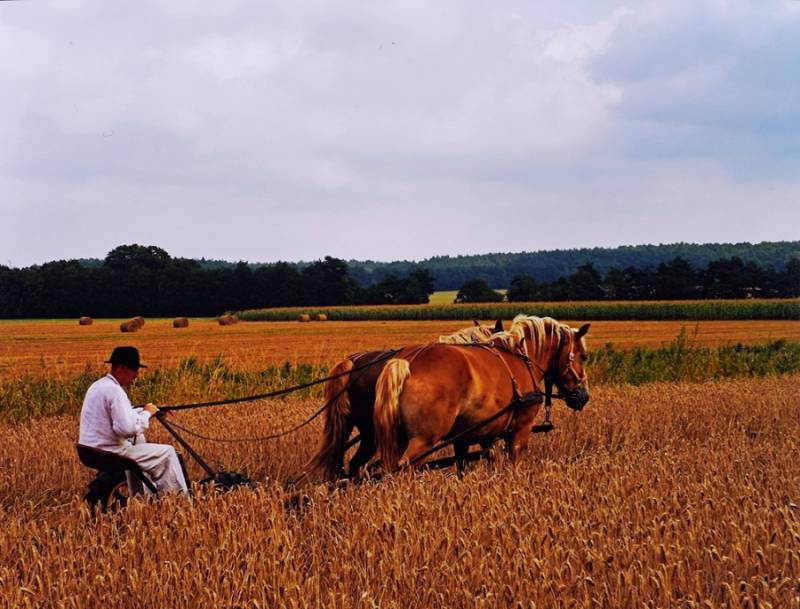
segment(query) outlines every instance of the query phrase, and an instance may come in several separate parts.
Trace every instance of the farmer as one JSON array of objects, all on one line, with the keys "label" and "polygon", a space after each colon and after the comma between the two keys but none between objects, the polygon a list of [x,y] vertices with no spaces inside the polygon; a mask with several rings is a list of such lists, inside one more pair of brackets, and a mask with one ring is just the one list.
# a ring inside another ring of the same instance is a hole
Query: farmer
[{"label": "farmer", "polygon": [[[125,390],[138,376],[139,368],[145,367],[140,361],[139,351],[134,347],[121,346],[114,349],[109,360],[104,363],[111,363],[110,373],[93,383],[88,389],[81,409],[79,444],[115,453],[134,460],[152,481],[159,492],[188,492],[186,479],[175,449],[170,445],[147,443],[142,432],[149,427],[150,418],[158,412],[159,408],[150,402],[142,408],[133,408]],[[128,475],[128,481],[131,494],[143,492],[142,484],[133,476]]]}]

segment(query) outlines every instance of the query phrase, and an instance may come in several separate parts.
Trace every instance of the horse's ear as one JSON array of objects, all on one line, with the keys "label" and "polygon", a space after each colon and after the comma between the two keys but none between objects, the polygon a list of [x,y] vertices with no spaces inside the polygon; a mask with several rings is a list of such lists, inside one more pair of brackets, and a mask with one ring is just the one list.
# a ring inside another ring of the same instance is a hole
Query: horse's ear
[{"label": "horse's ear", "polygon": [[474,326],[480,326],[480,324],[479,320],[473,320]]},{"label": "horse's ear", "polygon": [[495,324],[494,331],[496,333],[503,332],[504,330],[502,319],[498,319]]},{"label": "horse's ear", "polygon": [[583,337],[588,332],[591,325],[590,323],[587,323],[582,326],[581,327],[576,334],[576,340],[577,340]]}]

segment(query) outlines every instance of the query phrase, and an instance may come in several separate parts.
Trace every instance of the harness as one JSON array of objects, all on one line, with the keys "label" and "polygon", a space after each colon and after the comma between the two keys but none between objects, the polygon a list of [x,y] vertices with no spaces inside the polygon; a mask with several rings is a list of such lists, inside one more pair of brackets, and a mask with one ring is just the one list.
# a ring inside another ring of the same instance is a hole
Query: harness
[{"label": "harness", "polygon": [[[547,409],[551,406],[552,388],[554,384],[560,392],[556,397],[561,397],[565,398],[569,396],[575,395],[580,388],[585,386],[587,379],[586,374],[579,374],[574,366],[574,339],[570,336],[569,341],[569,350],[568,362],[565,368],[559,373],[557,367],[566,342],[562,339],[559,343],[555,356],[552,360],[548,370],[545,375],[545,405]],[[578,382],[572,390],[566,390],[559,381],[566,376],[567,373],[571,373]]]},{"label": "harness", "polygon": [[[553,429],[551,420],[552,398],[564,399],[576,393],[586,382],[587,378],[585,374],[579,374],[574,366],[574,341],[571,336],[565,341],[563,335],[547,370],[542,368],[523,351],[514,351],[502,344],[484,343],[475,343],[463,346],[482,348],[501,360],[509,376],[512,387],[512,401],[508,406],[489,418],[452,438],[448,442],[454,441],[499,417],[502,413],[509,412],[509,417],[502,436],[507,437],[510,433],[515,411],[519,408],[544,401],[545,415],[544,422],[533,427],[532,432],[547,432]],[[503,351],[524,361],[530,377],[534,391],[524,394],[520,394],[517,380],[507,362],[498,351]],[[559,381],[570,372],[577,381],[576,387],[567,391]],[[567,366],[559,373],[558,366],[563,350],[569,342],[569,354]],[[534,365],[542,375],[544,391],[539,390],[533,369]],[[526,333],[523,340],[532,343],[532,338]],[[558,388],[559,394],[553,394],[553,385]]]}]

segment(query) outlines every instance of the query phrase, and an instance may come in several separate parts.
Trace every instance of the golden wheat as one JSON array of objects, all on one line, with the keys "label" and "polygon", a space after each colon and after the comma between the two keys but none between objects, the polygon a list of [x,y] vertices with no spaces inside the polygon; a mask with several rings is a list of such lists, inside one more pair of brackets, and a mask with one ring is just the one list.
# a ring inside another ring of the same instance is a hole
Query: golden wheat
[{"label": "golden wheat", "polygon": [[[554,433],[533,438],[528,452],[515,468],[501,456],[493,467],[480,462],[461,481],[450,471],[408,474],[332,492],[310,483],[305,488],[313,502],[301,512],[285,511],[283,482],[300,473],[320,434],[316,425],[276,442],[219,444],[197,440],[196,447],[214,464],[246,472],[263,484],[255,491],[239,490],[223,496],[202,492],[191,502],[172,496],[156,502],[136,502],[118,513],[91,518],[80,497],[91,474],[77,463],[73,445],[78,426],[75,418],[49,418],[18,425],[0,424],[0,465],[4,482],[0,491],[0,605],[11,607],[342,607],[426,608],[437,607],[800,607],[800,395],[797,375],[788,377],[595,389],[586,411],[576,414],[557,404]],[[175,414],[172,420],[227,438],[268,433],[302,420],[319,404],[289,399]],[[170,440],[155,422],[150,439]]]}]

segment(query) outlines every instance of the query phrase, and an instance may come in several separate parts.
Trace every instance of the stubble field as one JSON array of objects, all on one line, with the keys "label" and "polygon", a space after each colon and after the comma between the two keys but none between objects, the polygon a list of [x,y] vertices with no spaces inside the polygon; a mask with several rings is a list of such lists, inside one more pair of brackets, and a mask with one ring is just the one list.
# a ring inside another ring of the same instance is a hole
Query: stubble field
[{"label": "stubble field", "polygon": [[[301,512],[284,508],[288,482],[303,471],[321,435],[318,421],[288,437],[268,442],[193,442],[215,467],[247,472],[260,487],[217,496],[202,492],[191,502],[172,496],[156,502],[136,502],[121,512],[92,519],[81,498],[91,474],[76,459],[77,416],[49,416],[20,423],[0,422],[0,522],[0,607],[388,607],[800,607],[800,374],[785,374],[763,378],[592,387],[592,398],[583,413],[573,413],[560,404],[554,408],[555,431],[532,438],[527,454],[514,466],[500,454],[495,465],[476,463],[461,481],[450,470],[408,474],[331,492],[314,479],[302,483],[312,502]],[[309,355],[323,363],[364,348],[423,341],[461,327],[448,322],[238,324],[230,328],[198,320],[185,332],[153,319],[136,335],[121,335],[110,321],[83,328],[65,322],[1,324],[4,365],[33,374],[60,366],[67,372],[98,365],[116,343],[137,344],[153,365],[146,376],[187,356],[228,358],[242,367],[271,353],[277,362]],[[172,420],[227,441],[280,431],[306,418],[320,405],[319,399],[293,398],[171,414]],[[600,322],[592,325],[590,348],[624,334],[633,346],[671,342],[682,325],[705,341],[760,342],[778,338],[796,339],[797,324],[753,322],[731,328],[731,322],[674,325]],[[156,422],[148,439],[171,441]],[[190,465],[190,476],[200,478],[199,467]]]},{"label": "stubble field", "polygon": [[[144,361],[157,367],[173,367],[189,356],[206,361],[220,357],[228,365],[237,369],[254,369],[286,362],[330,365],[350,353],[372,349],[391,348],[433,340],[440,335],[454,332],[470,323],[456,320],[442,321],[271,322],[244,322],[230,326],[220,326],[214,319],[192,319],[188,328],[172,328],[172,320],[150,319],[139,332],[122,334],[119,329],[120,320],[96,320],[92,326],[79,326],[76,320],[0,321],[0,380],[26,374],[70,375],[89,367],[98,368],[116,345],[127,344],[139,347]],[[758,344],[781,339],[800,343],[800,321],[751,321],[594,321],[589,336],[593,346],[598,347],[611,342],[619,349],[638,347],[658,347],[672,341],[684,327],[692,340],[701,345]]]}]

